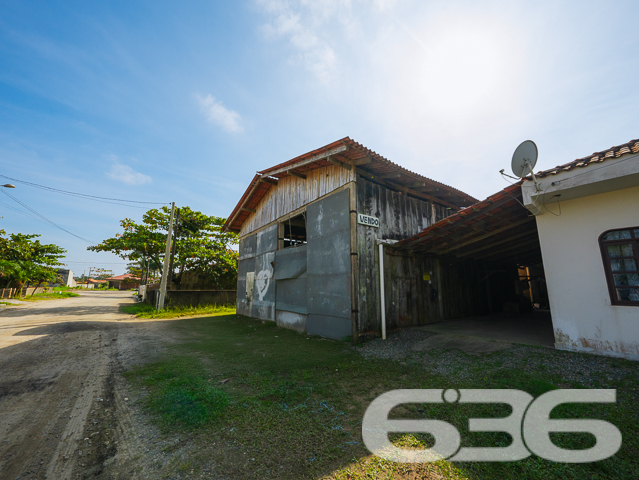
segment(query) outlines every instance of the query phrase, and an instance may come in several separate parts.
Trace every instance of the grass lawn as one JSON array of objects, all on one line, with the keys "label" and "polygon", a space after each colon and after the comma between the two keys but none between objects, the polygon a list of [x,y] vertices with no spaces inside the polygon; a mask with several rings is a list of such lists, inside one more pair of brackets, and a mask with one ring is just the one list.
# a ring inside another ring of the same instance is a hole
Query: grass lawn
[{"label": "grass lawn", "polygon": [[[420,478],[473,479],[576,479],[639,478],[639,443],[637,436],[639,417],[637,363],[618,359],[595,358],[615,375],[589,373],[589,388],[617,388],[617,405],[574,404],[558,407],[551,416],[561,418],[598,418],[612,422],[623,432],[623,446],[615,456],[599,462],[584,464],[557,464],[534,456],[516,462],[401,464],[385,461],[371,455],[361,443],[361,421],[367,405],[381,393],[400,388],[508,388],[525,390],[535,397],[554,388],[585,388],[581,378],[544,367],[544,360],[556,355],[559,362],[593,362],[591,356],[531,347],[519,366],[503,367],[513,360],[511,349],[480,356],[439,350],[412,354],[401,360],[366,359],[347,343],[306,336],[263,322],[232,314],[219,313],[213,316],[178,320],[172,324],[175,334],[168,358],[161,362],[144,365],[125,374],[138,391],[144,390],[143,405],[165,432],[183,432],[196,446],[187,459],[182,458],[157,474],[171,476],[182,471],[204,476],[214,464],[216,473],[231,478],[416,479]],[[395,408],[390,417],[443,419],[457,427],[462,436],[462,446],[507,446],[511,438],[505,433],[468,432],[468,417],[508,416],[510,409],[504,405],[411,404]],[[554,442],[565,448],[585,448],[595,445],[590,434],[551,434]],[[417,448],[431,445],[432,437],[412,434],[396,434],[390,438],[398,445]],[[454,357],[455,361],[447,363],[445,373],[437,366]]]},{"label": "grass lawn", "polygon": [[121,305],[119,310],[125,313],[132,314],[139,318],[152,319],[160,319],[190,317],[205,315],[215,315],[235,313],[235,305],[211,305],[183,306],[169,307],[158,311],[151,305],[144,303],[137,303],[130,305]]},{"label": "grass lawn", "polygon": [[78,294],[73,292],[67,291],[54,291],[50,293],[43,293],[26,296],[21,298],[16,298],[21,301],[28,302],[46,300],[53,300],[65,298],[76,297],[81,296]]}]

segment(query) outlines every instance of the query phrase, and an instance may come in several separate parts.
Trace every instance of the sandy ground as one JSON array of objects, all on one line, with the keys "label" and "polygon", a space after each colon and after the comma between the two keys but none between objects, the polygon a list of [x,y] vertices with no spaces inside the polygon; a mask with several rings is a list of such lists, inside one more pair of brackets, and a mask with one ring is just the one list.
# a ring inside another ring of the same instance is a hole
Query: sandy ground
[{"label": "sandy ground", "polygon": [[144,425],[127,395],[127,385],[120,373],[134,365],[160,356],[167,337],[161,334],[169,322],[153,320],[140,320],[118,311],[119,305],[134,302],[131,292],[82,292],[80,297],[0,307],[0,479],[134,478],[140,476],[140,458],[148,455],[148,446],[142,443],[140,432]]}]

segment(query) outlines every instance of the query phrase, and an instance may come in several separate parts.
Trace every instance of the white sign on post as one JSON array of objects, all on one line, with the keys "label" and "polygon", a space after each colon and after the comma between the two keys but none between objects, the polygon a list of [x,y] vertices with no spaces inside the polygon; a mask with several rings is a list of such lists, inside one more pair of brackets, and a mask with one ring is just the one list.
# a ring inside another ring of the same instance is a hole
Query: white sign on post
[{"label": "white sign on post", "polygon": [[379,219],[375,217],[370,216],[358,213],[358,223],[361,224],[374,227],[379,228],[380,224]]}]

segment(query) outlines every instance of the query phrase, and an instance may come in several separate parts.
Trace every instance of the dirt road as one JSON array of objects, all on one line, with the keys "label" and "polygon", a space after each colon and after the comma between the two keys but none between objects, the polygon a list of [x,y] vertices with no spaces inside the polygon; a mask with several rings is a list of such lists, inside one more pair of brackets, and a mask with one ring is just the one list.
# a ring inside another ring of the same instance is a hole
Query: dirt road
[{"label": "dirt road", "polygon": [[128,459],[139,457],[145,447],[138,443],[126,383],[118,373],[146,356],[161,352],[160,332],[165,322],[137,320],[118,311],[119,304],[133,303],[131,292],[82,292],[80,297],[27,304],[16,307],[5,307],[0,310],[0,479],[130,478],[125,469],[135,467]]}]

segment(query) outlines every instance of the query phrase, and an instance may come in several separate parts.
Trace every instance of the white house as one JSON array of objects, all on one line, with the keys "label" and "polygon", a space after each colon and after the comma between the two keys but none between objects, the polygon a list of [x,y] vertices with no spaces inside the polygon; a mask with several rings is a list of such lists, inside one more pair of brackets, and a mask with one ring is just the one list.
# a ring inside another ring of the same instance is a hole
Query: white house
[{"label": "white house", "polygon": [[639,193],[639,139],[624,144],[536,174],[537,186],[530,176],[522,183],[522,195],[525,206],[535,215],[549,295],[556,349],[593,352],[639,360]]}]

